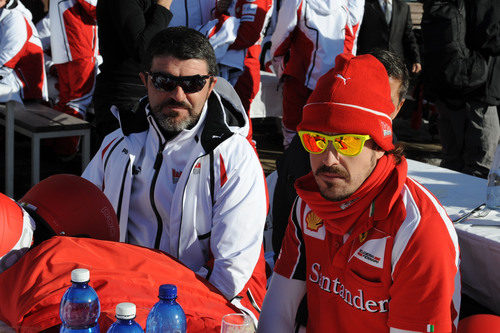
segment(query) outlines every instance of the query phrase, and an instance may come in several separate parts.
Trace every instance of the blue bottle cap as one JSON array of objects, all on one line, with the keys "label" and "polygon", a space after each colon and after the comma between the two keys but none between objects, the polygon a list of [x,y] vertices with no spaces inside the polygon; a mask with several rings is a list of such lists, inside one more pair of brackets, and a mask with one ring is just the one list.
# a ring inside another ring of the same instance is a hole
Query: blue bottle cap
[{"label": "blue bottle cap", "polygon": [[175,285],[171,284],[164,284],[159,287],[159,298],[172,299],[178,298],[177,297],[177,288]]}]

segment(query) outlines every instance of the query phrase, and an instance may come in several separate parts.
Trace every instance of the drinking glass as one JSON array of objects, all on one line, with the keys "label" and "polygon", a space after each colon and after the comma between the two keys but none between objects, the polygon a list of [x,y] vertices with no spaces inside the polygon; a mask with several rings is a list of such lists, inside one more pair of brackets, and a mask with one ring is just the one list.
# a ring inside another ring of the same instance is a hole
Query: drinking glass
[{"label": "drinking glass", "polygon": [[239,313],[234,313],[232,314],[227,314],[222,318],[221,333],[254,333],[256,330],[252,319],[247,315]]}]

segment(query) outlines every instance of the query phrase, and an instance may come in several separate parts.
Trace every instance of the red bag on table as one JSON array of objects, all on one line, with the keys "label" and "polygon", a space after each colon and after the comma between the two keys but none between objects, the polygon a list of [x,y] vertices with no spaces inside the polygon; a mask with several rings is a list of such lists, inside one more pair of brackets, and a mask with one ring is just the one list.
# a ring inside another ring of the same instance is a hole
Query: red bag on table
[{"label": "red bag on table", "polygon": [[178,289],[178,301],[186,315],[188,332],[220,332],[221,319],[226,314],[239,311],[206,280],[200,277],[177,260],[162,252],[128,244],[87,238],[53,237],[32,249],[17,262],[0,275],[0,294],[2,298],[0,305],[0,320],[21,332],[39,332],[61,324],[59,316],[59,304],[64,293],[71,284],[70,279],[71,271],[76,268],[87,268],[90,272],[90,285],[97,291],[101,305],[100,328],[103,333],[114,322],[115,308],[119,302],[134,302],[138,308],[136,320],[144,329],[149,311],[158,300],[158,289],[161,284],[175,284]]}]

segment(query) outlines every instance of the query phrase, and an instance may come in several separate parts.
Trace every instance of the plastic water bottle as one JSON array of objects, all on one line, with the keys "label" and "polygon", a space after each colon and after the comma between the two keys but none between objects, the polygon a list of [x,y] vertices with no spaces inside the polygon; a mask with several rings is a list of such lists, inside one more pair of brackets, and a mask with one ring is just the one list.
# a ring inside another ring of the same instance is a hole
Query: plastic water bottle
[{"label": "plastic water bottle", "polygon": [[106,333],[144,333],[142,327],[134,320],[136,316],[136,305],[133,303],[126,303],[119,303],[116,307],[116,315],[117,321],[112,324]]},{"label": "plastic water bottle", "polygon": [[176,301],[177,295],[177,289],[175,285],[169,284],[159,286],[159,300],[153,307],[148,315],[146,327],[146,333],[155,333],[159,332],[164,333],[182,333],[186,332],[186,319],[184,311]]},{"label": "plastic water bottle", "polygon": [[60,305],[60,317],[62,321],[60,332],[84,333],[82,332],[94,333],[99,332],[98,320],[100,313],[100,304],[97,294],[93,288],[88,284],[90,276],[89,270],[85,269],[74,269],[71,273],[71,279],[72,285],[63,295]]},{"label": "plastic water bottle", "polygon": [[498,145],[496,151],[494,161],[491,167],[488,177],[487,195],[486,204],[488,208],[493,209],[500,209],[500,145]]}]

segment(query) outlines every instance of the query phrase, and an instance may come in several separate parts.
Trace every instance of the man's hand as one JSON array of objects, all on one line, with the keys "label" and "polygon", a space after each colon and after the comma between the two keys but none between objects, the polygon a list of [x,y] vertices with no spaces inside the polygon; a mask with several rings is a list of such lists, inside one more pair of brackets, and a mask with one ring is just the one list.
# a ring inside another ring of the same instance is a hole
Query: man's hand
[{"label": "man's hand", "polygon": [[414,63],[412,66],[412,73],[415,73],[416,74],[420,72],[422,68],[420,63]]},{"label": "man's hand", "polygon": [[42,3],[44,7],[44,13],[48,12],[49,8],[49,1],[51,0],[41,0]]},{"label": "man's hand", "polygon": [[170,9],[170,8],[172,1],[173,0],[157,0],[157,4],[166,8],[166,9]]}]

